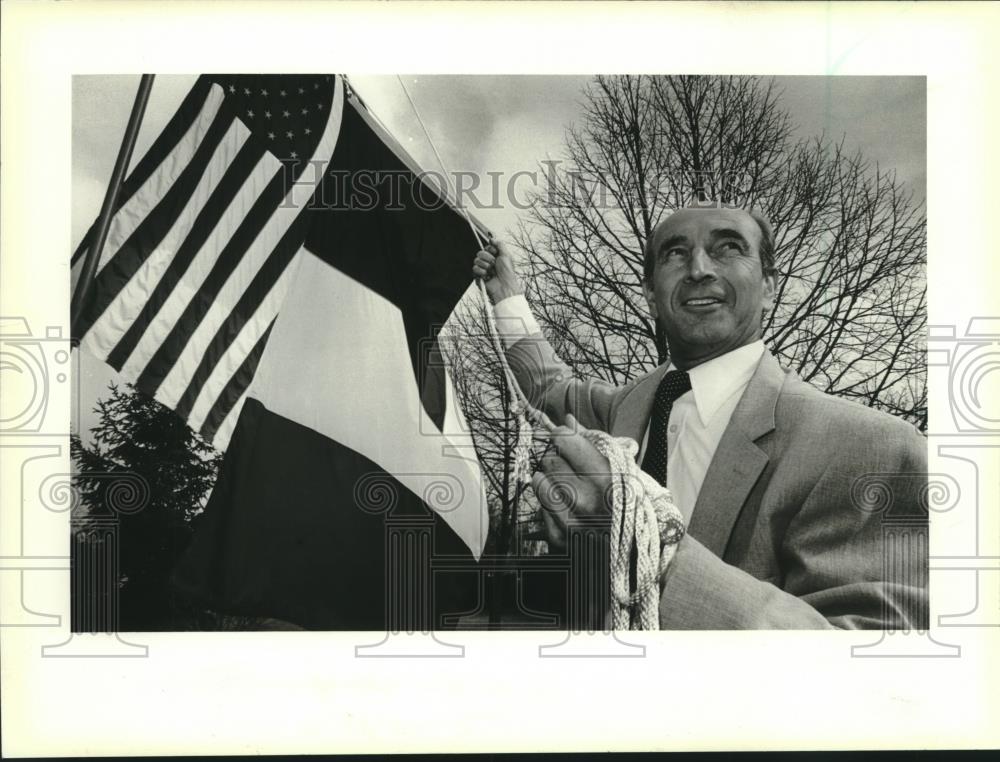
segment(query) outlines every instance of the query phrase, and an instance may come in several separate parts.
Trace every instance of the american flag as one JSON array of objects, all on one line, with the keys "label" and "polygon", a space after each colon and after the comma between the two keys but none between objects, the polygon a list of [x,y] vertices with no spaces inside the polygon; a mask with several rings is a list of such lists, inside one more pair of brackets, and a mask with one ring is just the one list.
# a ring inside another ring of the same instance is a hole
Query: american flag
[{"label": "american flag", "polygon": [[[306,238],[306,210],[337,144],[343,112],[344,84],[333,75],[202,75],[170,121],[124,183],[99,262],[92,294],[79,318],[81,346],[116,369],[130,383],[174,410],[194,429],[220,449],[225,449],[280,305],[291,280],[294,258]],[[73,256],[74,284],[94,231],[93,227]]]}]

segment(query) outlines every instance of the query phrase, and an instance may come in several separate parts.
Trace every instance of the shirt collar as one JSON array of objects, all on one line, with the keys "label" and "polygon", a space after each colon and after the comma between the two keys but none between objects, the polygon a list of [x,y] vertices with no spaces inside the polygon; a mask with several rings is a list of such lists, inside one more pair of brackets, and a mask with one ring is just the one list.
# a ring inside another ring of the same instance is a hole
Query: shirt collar
[{"label": "shirt collar", "polygon": [[[724,403],[737,392],[741,392],[749,382],[760,359],[764,352],[763,340],[758,340],[694,367],[688,370],[696,405],[702,425],[706,426]],[[668,370],[676,369],[672,362]]]}]

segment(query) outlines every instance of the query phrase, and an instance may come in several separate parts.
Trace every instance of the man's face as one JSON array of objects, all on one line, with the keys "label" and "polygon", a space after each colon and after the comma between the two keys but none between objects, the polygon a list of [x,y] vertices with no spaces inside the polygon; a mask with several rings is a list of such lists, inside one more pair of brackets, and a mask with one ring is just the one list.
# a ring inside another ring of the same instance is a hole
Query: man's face
[{"label": "man's face", "polygon": [[652,316],[660,321],[665,331],[673,362],[680,368],[691,367],[761,338],[761,312],[773,305],[774,277],[763,275],[759,252],[761,232],[755,220],[742,210],[708,208],[680,210],[658,225],[653,234],[654,270],[644,288]]}]

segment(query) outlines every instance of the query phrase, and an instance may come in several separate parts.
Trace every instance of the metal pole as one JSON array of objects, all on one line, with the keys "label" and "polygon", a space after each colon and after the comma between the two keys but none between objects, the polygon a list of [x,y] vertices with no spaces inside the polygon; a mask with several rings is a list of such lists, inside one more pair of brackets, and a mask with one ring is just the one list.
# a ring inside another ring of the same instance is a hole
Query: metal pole
[{"label": "metal pole", "polygon": [[78,282],[71,301],[71,336],[75,345],[82,337],[78,336],[78,327],[83,309],[89,299],[100,256],[107,239],[112,215],[117,204],[119,194],[132,154],[154,79],[153,74],[142,74],[130,116],[101,210],[94,238],[85,257]]}]

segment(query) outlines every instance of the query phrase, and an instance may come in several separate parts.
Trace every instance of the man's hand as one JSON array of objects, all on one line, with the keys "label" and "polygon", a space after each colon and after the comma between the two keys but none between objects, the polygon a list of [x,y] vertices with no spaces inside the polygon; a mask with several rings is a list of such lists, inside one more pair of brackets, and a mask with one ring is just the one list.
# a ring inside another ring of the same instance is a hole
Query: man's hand
[{"label": "man's hand", "polygon": [[485,249],[479,251],[476,255],[472,269],[475,276],[484,279],[486,290],[493,304],[511,296],[522,294],[523,288],[515,269],[512,257],[506,250],[503,244],[491,238]]},{"label": "man's hand", "polygon": [[551,433],[555,451],[545,456],[532,479],[532,484],[543,508],[542,514],[546,530],[546,537],[551,549],[559,550],[565,547],[567,527],[573,524],[599,525],[610,520],[610,512],[606,502],[611,479],[609,462],[582,433],[583,429],[571,415],[566,416],[566,425],[551,428]]}]

